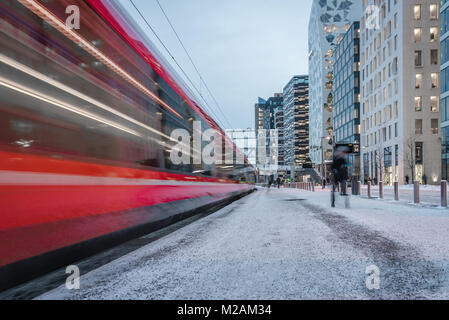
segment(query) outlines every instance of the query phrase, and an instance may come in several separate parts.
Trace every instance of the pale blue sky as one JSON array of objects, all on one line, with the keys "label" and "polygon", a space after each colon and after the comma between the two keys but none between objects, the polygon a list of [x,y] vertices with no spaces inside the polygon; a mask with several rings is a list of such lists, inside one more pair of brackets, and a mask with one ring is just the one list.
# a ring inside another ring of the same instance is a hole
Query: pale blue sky
[{"label": "pale blue sky", "polygon": [[[267,98],[275,92],[281,92],[283,87],[294,74],[308,74],[308,40],[307,36],[308,22],[312,0],[159,0],[214,95],[225,112],[228,120],[233,128],[245,128],[254,126],[254,105],[259,97]],[[198,88],[200,83],[199,79],[157,4],[156,0],[132,0],[150,23]],[[163,54],[167,56],[128,0],[120,0],[148,34]],[[208,99],[209,105],[216,107],[212,100]],[[227,127],[226,122],[220,117],[221,122]],[[207,96],[203,86],[203,94]]]}]

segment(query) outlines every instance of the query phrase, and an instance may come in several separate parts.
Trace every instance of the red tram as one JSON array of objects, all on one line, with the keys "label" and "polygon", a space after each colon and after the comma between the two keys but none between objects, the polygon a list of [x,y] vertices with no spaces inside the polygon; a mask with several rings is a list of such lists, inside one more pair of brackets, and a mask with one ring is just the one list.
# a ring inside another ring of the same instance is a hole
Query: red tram
[{"label": "red tram", "polygon": [[[200,121],[202,130],[214,128],[224,137],[225,144],[232,144],[213,119],[204,112],[195,98],[117,1],[102,0],[0,0],[0,100],[0,290],[51,268],[59,266],[111,245],[168,224],[194,210],[253,190],[254,170],[246,160],[242,165],[173,164],[170,160],[170,132],[182,128],[193,134],[193,121]],[[67,25],[67,8],[74,5],[79,9],[80,27],[75,29]],[[239,152],[233,144],[231,149]]]}]

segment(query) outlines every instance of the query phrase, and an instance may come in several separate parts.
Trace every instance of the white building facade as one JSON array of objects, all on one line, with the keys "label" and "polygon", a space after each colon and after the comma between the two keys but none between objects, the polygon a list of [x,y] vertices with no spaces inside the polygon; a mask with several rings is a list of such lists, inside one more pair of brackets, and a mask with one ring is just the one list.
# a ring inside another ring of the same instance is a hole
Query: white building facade
[{"label": "white building facade", "polygon": [[361,20],[361,145],[361,170],[362,180],[384,181],[387,185],[397,181],[401,183],[416,181],[427,183],[438,183],[441,178],[441,172],[440,89],[440,21],[438,0],[363,0],[365,14]]}]

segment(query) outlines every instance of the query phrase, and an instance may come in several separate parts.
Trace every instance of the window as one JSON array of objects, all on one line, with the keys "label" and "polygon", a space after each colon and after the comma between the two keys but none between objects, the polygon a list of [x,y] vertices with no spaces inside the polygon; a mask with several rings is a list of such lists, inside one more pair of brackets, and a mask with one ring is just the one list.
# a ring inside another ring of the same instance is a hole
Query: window
[{"label": "window", "polygon": [[414,8],[414,19],[416,20],[420,20],[421,18],[421,5],[415,5]]},{"label": "window", "polygon": [[438,88],[439,84],[438,73],[431,73],[431,84],[432,88]]},{"label": "window", "polygon": [[433,65],[437,65],[438,63],[438,50],[436,49],[432,49],[431,52],[431,64]]},{"label": "window", "polygon": [[415,51],[414,55],[415,63],[415,67],[422,67],[422,53],[419,49],[418,51]]},{"label": "window", "polygon": [[431,27],[430,30],[430,41],[433,42],[437,41],[438,39],[438,28],[436,27]]},{"label": "window", "polygon": [[415,147],[415,158],[416,164],[422,164],[423,162],[423,143],[421,142],[416,142]]},{"label": "window", "polygon": [[439,112],[439,101],[438,97],[434,96],[431,96],[430,99],[430,104],[431,112]]},{"label": "window", "polygon": [[423,122],[422,119],[416,119],[415,122],[415,134],[420,135],[423,133],[422,126]]},{"label": "window", "polygon": [[421,89],[422,87],[422,81],[423,75],[421,74],[416,74],[415,87],[417,89]]},{"label": "window", "polygon": [[431,133],[434,134],[438,134],[439,132],[439,120],[437,119],[431,119]]},{"label": "window", "polygon": [[422,111],[422,97],[415,97],[415,111],[419,112]]},{"label": "window", "polygon": [[438,19],[438,5],[436,4],[431,4],[430,7],[430,18],[431,20],[435,20]]},{"label": "window", "polygon": [[414,31],[414,39],[415,43],[421,42],[422,36],[422,28],[415,28]]}]

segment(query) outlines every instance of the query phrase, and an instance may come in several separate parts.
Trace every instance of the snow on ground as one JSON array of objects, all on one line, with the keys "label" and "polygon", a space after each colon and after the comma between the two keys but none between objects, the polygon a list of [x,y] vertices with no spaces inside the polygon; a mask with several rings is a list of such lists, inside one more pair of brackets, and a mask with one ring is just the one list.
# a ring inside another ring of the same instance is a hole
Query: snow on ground
[{"label": "snow on ground", "polygon": [[[43,295],[38,299],[386,299],[449,298],[449,211],[445,209],[429,208],[399,204],[391,201],[382,201],[351,197],[351,209],[345,209],[340,197],[334,210],[329,207],[329,191],[308,192],[292,189],[258,189],[260,190],[210,215],[112,262],[82,276],[80,290],[69,290],[62,286]],[[369,291],[366,287],[366,268],[374,264],[380,268],[380,290]]]}]

